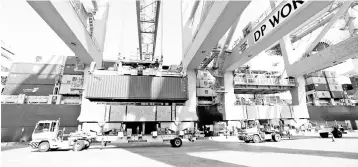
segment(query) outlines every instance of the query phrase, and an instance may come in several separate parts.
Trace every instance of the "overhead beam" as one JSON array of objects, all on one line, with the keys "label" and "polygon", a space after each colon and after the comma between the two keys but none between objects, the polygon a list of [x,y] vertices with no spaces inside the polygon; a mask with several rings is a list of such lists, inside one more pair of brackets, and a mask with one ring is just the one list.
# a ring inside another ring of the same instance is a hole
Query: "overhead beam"
[{"label": "overhead beam", "polygon": [[204,21],[202,23],[201,27],[198,27],[198,31],[197,33],[190,42],[189,46],[184,55],[183,64],[183,69],[191,70],[196,69],[205,58],[206,54],[210,52],[220,39],[227,31],[237,18],[239,17],[251,1],[214,1],[208,14]]},{"label": "overhead beam", "polygon": [[313,51],[313,50],[322,39],[333,26],[340,17],[345,14],[352,3],[352,1],[344,1],[343,5],[341,7],[328,23],[326,25],[317,37],[307,48],[305,52],[305,54],[308,54]]},{"label": "overhead beam", "polygon": [[354,37],[352,37],[337,44],[329,47],[323,50],[309,56],[293,64],[285,68],[288,68],[287,73],[288,76],[300,76],[305,74],[310,73],[330,67],[345,61],[350,58],[354,58],[354,57],[358,56],[358,36]]},{"label": "overhead beam", "polygon": [[142,60],[142,45],[141,30],[141,26],[140,22],[141,24],[140,13],[141,13],[140,0],[136,0],[136,6],[137,22],[138,34],[139,48],[140,60]]},{"label": "overhead beam", "polygon": [[[224,66],[224,71],[233,71],[244,64],[276,42],[289,33],[314,16],[320,11],[326,8],[333,1],[289,1],[285,1],[279,5],[257,26],[232,50],[232,54],[226,58]],[[278,17],[280,20],[276,21]]]},{"label": "overhead beam", "polygon": [[106,31],[106,25],[108,16],[109,6],[108,2],[102,1],[103,3],[99,5],[99,10],[95,16],[99,15],[94,24],[94,29],[92,37],[85,27],[86,23],[86,17],[83,10],[76,11],[73,4],[69,1],[61,1],[51,0],[45,1],[31,0],[27,0],[27,2],[39,15],[54,31],[74,53],[82,62],[82,63],[89,64],[93,61],[96,61],[97,67],[101,67],[102,63],[103,53],[104,38]]},{"label": "overhead beam", "polygon": [[153,50],[152,56],[152,60],[154,60],[155,51],[156,47],[157,34],[158,30],[159,17],[160,9],[161,1],[159,0],[157,2],[156,14],[155,19],[155,24],[154,35]]}]

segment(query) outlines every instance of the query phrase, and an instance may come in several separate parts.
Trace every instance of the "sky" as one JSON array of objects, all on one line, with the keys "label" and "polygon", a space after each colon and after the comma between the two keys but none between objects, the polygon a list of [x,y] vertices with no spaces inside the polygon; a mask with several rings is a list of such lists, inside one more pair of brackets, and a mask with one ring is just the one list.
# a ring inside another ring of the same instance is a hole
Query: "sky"
[{"label": "sky", "polygon": [[[70,50],[50,27],[42,19],[25,0],[1,0],[0,20],[1,20],[0,38],[10,46],[16,54],[16,58],[23,60],[35,56],[68,55],[74,55],[74,53]],[[135,3],[131,0],[110,0],[110,8],[107,26],[107,30],[104,54],[104,59],[116,59],[119,52],[123,55],[130,55],[136,53],[138,46],[138,40]],[[160,16],[160,22],[164,21],[159,27],[156,51],[157,56],[163,53],[164,59],[164,64],[179,64],[182,58],[183,51],[181,47],[182,43],[181,30],[181,24],[180,5],[180,1],[164,0],[161,6],[164,6],[163,15]],[[261,0],[253,0],[241,15],[239,24],[233,36],[233,39],[230,45],[242,35],[242,30],[249,22],[254,20],[260,16],[265,10],[269,8],[269,2]],[[344,64],[332,70],[341,70],[345,71],[349,70]],[[254,62],[259,66],[264,66],[265,61],[256,61]],[[194,3],[189,0],[184,0],[184,3]],[[163,30],[163,37],[160,35]],[[189,11],[191,9],[182,9]],[[187,21],[184,18],[183,22]]]}]

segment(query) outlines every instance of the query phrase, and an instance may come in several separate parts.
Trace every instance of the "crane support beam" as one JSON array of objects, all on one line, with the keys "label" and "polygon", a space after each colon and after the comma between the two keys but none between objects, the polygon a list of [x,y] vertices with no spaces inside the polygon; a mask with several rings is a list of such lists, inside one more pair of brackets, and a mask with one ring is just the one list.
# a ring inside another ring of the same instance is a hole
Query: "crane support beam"
[{"label": "crane support beam", "polygon": [[304,55],[308,54],[313,51],[313,50],[322,39],[333,26],[339,18],[345,14],[352,3],[352,1],[345,1],[343,5],[341,7],[333,17],[327,24],[320,33],[317,37],[307,48]]},{"label": "crane support beam", "polygon": [[89,64],[93,61],[96,61],[97,67],[101,67],[102,63],[103,51],[104,44],[106,31],[106,25],[108,16],[109,6],[108,2],[102,1],[103,3],[99,4],[97,13],[95,16],[93,31],[89,32],[87,23],[88,15],[85,10],[73,1],[61,1],[51,0],[45,1],[31,0],[27,0],[27,2],[39,15],[54,31],[74,53],[82,62],[82,63]]},{"label": "crane support beam", "polygon": [[227,31],[230,27],[241,14],[251,1],[214,1],[212,6],[208,14],[200,27],[198,27],[198,31],[196,35],[191,39],[189,46],[184,55],[183,64],[183,69],[188,70],[196,69],[201,63],[205,58],[205,57],[214,47],[220,39]]},{"label": "crane support beam", "polygon": [[297,62],[292,64],[293,65],[286,66],[288,76],[300,76],[305,74],[310,73],[330,67],[345,61],[346,60],[358,56],[358,36],[354,37],[352,37],[339,43],[335,45],[333,45],[323,50],[309,56]]},{"label": "crane support beam", "polygon": [[[147,3],[149,1],[143,0],[137,0],[136,3],[137,22],[139,47],[140,60],[143,60],[144,55],[149,55],[153,61],[154,58],[156,43],[158,27],[159,18],[160,6],[160,0],[154,0],[153,2]],[[155,11],[150,13],[149,14],[147,9],[150,9],[151,7],[155,9]],[[151,40],[143,40],[146,39],[148,38]]]},{"label": "crane support beam", "polygon": [[224,70],[227,71],[233,71],[247,62],[277,41],[287,34],[296,29],[297,27],[305,22],[332,3],[332,1],[284,1],[279,5],[260,23],[253,30],[249,35],[244,38],[232,51],[232,55],[225,59]]},{"label": "crane support beam", "polygon": [[136,1],[136,5],[137,21],[138,33],[139,49],[140,60],[142,60],[142,41],[141,32],[142,34],[141,30],[141,26],[140,22],[141,24],[140,13],[141,13],[140,10],[141,12],[140,1],[138,0]]}]

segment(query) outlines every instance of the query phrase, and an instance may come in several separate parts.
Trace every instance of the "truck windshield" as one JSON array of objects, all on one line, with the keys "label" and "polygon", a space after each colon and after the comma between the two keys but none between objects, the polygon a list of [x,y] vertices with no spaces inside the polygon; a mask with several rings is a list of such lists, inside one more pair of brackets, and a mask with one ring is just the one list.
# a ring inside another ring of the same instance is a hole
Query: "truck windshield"
[{"label": "truck windshield", "polygon": [[48,132],[50,131],[50,123],[38,123],[35,130],[35,133],[39,133]]}]

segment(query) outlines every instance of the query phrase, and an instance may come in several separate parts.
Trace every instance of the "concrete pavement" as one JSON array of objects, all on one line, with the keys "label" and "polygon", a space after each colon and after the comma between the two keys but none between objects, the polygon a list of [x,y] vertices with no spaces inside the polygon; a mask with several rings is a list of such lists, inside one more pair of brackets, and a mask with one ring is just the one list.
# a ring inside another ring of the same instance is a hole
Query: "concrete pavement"
[{"label": "concrete pavement", "polygon": [[51,167],[64,166],[144,166],[236,166],[273,167],[294,166],[303,166],[307,167],[320,165],[329,167],[332,166],[358,166],[358,134],[349,134],[333,142],[329,139],[324,139],[317,137],[310,137],[293,140],[284,140],[278,143],[273,142],[257,143],[246,143],[232,139],[225,140],[223,139],[214,141],[212,140],[197,141],[193,143],[189,142],[185,142],[181,148],[173,148],[168,144],[124,144],[116,146],[110,145],[101,151],[98,146],[94,146],[87,150],[79,152],[67,151],[54,151],[45,153],[41,153],[28,148],[23,148],[5,151],[2,152],[2,166],[6,167],[21,166]]}]

